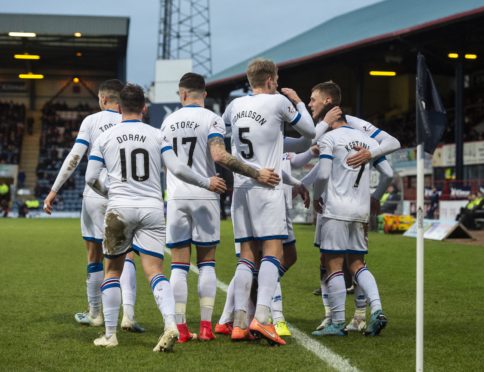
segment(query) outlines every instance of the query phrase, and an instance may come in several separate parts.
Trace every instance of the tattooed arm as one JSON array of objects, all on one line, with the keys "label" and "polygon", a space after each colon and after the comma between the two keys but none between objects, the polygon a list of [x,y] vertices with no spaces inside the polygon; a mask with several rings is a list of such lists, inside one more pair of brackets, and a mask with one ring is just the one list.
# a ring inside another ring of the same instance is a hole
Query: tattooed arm
[{"label": "tattooed arm", "polygon": [[228,153],[225,148],[225,144],[223,138],[216,136],[208,140],[209,147],[212,158],[215,162],[234,172],[257,180],[258,182],[267,186],[276,186],[280,181],[279,176],[270,169],[262,169],[258,170],[247,164],[239,160],[234,156]]}]

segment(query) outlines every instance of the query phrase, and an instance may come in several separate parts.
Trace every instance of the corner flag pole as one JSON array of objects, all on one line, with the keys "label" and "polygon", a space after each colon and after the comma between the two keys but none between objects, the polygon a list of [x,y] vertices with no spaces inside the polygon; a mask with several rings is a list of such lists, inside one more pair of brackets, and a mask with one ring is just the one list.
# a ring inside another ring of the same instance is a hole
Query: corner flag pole
[{"label": "corner flag pole", "polygon": [[[419,372],[423,371],[424,351],[424,230],[423,226],[424,212],[424,139],[421,115],[419,115],[419,106],[420,102],[416,102],[416,111],[417,157],[417,228],[416,251],[416,371]],[[419,86],[419,74],[417,69],[417,90]],[[416,92],[416,101],[420,95]]]}]

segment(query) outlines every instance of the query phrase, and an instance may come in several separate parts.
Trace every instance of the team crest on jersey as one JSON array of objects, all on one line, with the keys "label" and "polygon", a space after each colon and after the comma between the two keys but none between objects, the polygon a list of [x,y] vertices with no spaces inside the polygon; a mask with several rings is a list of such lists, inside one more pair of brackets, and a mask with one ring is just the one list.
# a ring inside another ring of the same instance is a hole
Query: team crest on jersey
[{"label": "team crest on jersey", "polygon": [[296,111],[294,107],[292,106],[288,106],[288,109],[289,113],[294,114]]}]

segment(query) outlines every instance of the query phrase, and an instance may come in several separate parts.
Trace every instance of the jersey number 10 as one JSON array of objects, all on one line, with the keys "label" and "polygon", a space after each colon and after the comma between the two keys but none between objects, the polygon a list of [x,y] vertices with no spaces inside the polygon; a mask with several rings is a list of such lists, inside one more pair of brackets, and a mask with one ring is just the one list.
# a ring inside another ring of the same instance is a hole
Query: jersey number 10
[{"label": "jersey number 10", "polygon": [[[141,182],[146,181],[149,177],[149,155],[147,150],[139,148],[132,150],[130,157],[131,163],[131,177],[136,181]],[[120,149],[121,168],[122,182],[127,182],[126,152],[124,148]],[[142,176],[138,176],[137,161],[137,156],[138,154],[142,155],[143,159],[143,165],[144,171]]]}]

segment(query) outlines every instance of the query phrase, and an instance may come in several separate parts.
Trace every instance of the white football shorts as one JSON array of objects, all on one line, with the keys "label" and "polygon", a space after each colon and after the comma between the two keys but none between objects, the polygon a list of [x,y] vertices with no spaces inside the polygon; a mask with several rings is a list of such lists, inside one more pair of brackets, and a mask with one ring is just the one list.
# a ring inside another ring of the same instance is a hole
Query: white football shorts
[{"label": "white football shorts", "polygon": [[219,200],[213,199],[193,199],[189,200],[185,199],[173,199],[168,201],[167,206],[167,242],[166,247],[173,248],[184,246],[191,244],[198,246],[216,246],[220,241],[220,204]]},{"label": "white football shorts", "polygon": [[81,218],[81,231],[83,239],[101,244],[104,236],[104,217],[106,210],[108,200],[103,198],[84,196],[82,201]]},{"label": "white football shorts", "polygon": [[320,227],[321,227],[320,238],[320,253],[346,254],[368,254],[368,224],[354,221],[345,221],[326,218],[322,217]]},{"label": "white football shorts", "polygon": [[288,236],[286,216],[284,196],[282,189],[269,189],[255,188],[251,189],[245,188],[235,188],[233,193],[232,204],[232,220],[233,224],[235,241],[240,242],[255,240],[269,240],[276,239],[287,240]]},{"label": "white football shorts", "polygon": [[114,258],[132,250],[138,253],[149,255],[163,259],[165,242],[165,231],[164,214],[163,209],[155,208],[119,207],[112,208],[108,207],[106,213],[104,222],[105,230],[105,238],[103,242],[103,252],[106,258]]}]

